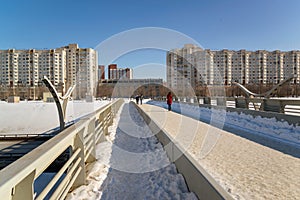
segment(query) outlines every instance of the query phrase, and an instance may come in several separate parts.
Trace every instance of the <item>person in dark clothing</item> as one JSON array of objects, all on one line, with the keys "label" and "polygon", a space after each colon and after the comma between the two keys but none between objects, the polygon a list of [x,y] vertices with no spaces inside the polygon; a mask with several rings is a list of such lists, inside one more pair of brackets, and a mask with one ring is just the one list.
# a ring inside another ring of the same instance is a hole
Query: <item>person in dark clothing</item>
[{"label": "person in dark clothing", "polygon": [[135,96],[136,102],[137,105],[139,102],[139,97],[140,99],[139,95],[137,95]]},{"label": "person in dark clothing", "polygon": [[172,102],[173,98],[172,100],[172,95],[170,91],[167,95],[167,101],[168,107],[168,111],[171,111],[171,106]]},{"label": "person in dark clothing", "polygon": [[140,96],[140,103],[142,106],[143,95],[142,93]]}]

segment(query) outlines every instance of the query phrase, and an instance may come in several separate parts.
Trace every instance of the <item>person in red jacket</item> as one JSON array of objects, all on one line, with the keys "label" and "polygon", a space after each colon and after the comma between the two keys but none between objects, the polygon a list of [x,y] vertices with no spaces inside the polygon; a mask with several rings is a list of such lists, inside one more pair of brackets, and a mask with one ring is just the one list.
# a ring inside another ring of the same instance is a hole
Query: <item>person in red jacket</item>
[{"label": "person in red jacket", "polygon": [[172,95],[170,91],[167,95],[167,101],[168,107],[168,111],[171,111],[171,106],[172,102],[173,98],[172,100]]}]

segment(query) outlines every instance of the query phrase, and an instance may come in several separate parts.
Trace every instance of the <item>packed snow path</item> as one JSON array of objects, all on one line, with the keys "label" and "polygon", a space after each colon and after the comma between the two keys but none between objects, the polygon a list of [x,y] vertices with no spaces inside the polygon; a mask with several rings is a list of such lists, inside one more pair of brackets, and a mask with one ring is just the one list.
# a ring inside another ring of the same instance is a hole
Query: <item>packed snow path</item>
[{"label": "packed snow path", "polygon": [[70,193],[67,199],[159,199],[197,199],[194,193],[189,192],[185,183],[183,176],[177,172],[175,165],[170,162],[162,146],[158,141],[136,109],[134,105],[126,103],[121,110],[120,116],[117,116],[117,126],[111,128],[111,132],[107,142],[100,143],[97,147],[97,161],[88,167],[88,185],[80,187]]}]

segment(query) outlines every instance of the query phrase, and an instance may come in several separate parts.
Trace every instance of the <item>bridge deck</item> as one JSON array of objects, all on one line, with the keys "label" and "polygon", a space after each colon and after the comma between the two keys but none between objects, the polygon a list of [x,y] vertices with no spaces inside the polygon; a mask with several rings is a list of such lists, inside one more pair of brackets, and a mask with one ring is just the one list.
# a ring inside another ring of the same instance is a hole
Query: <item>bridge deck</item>
[{"label": "bridge deck", "polygon": [[[88,168],[90,172],[87,177],[89,184],[88,186],[82,186],[71,192],[67,198],[70,199],[80,199],[87,198],[91,199],[98,198],[101,193],[101,199],[197,199],[195,195],[189,192],[185,183],[183,176],[177,172],[175,165],[170,162],[162,146],[158,141],[136,109],[134,105],[130,104],[125,104],[122,109],[116,129],[112,130],[108,138],[109,142],[102,142],[97,147],[97,162]],[[98,191],[88,189],[90,187],[97,188]],[[106,175],[103,175],[103,171],[106,171]]]},{"label": "bridge deck", "polygon": [[162,108],[145,104],[140,107],[151,117],[151,119],[163,129],[190,153],[214,178],[218,182],[230,193],[236,198],[247,199],[300,199],[300,159],[288,155],[256,143],[199,121],[173,112],[169,112]]}]

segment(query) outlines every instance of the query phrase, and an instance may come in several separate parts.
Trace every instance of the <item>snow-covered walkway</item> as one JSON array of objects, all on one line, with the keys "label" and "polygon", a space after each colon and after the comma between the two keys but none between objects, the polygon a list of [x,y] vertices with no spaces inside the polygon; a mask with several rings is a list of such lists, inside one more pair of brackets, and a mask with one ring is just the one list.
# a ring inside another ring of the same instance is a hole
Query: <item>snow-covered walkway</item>
[{"label": "snow-covered walkway", "polygon": [[175,165],[170,162],[161,144],[160,144],[134,106],[127,103],[120,109],[121,113],[116,118],[114,124],[110,129],[110,134],[107,138],[108,142],[103,142],[97,145],[97,161],[88,166],[88,170],[87,185],[77,188],[68,195],[67,199],[159,199],[197,199],[195,195],[189,192],[185,183],[183,176],[177,172]]}]

